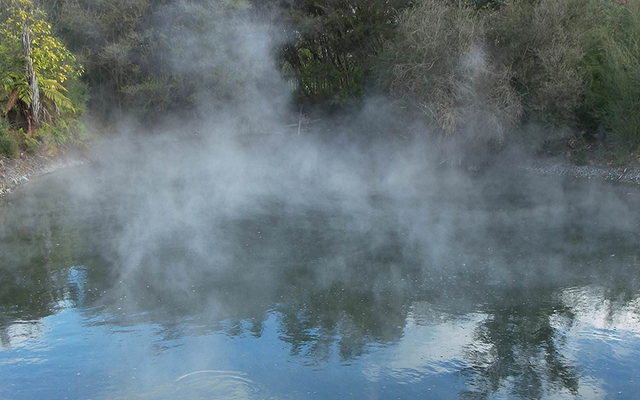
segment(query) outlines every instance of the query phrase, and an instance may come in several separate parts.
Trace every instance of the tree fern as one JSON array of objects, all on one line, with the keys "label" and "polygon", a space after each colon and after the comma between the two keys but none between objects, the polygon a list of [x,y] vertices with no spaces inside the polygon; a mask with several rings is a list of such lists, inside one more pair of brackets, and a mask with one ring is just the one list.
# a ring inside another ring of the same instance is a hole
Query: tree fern
[{"label": "tree fern", "polygon": [[[74,104],[75,101],[82,101],[70,94],[65,86],[76,83],[83,70],[72,53],[53,35],[51,26],[46,20],[46,14],[31,0],[0,0],[3,5],[0,9],[0,112],[6,118],[10,118],[15,125],[24,128],[27,137],[31,139],[31,130],[39,128],[39,120],[46,122],[44,129],[54,129],[58,125],[64,125],[64,118],[75,118],[78,110],[83,110],[83,104]],[[30,75],[24,71],[27,66],[31,66],[36,79],[30,81]],[[63,135],[70,134],[67,129],[59,129],[58,133]],[[64,140],[57,140],[51,144],[55,146],[64,144]],[[41,107],[35,107],[35,103],[40,103]],[[26,116],[27,122],[23,123]]]},{"label": "tree fern", "polygon": [[72,101],[68,97],[67,98],[63,92],[67,92],[67,89],[63,85],[56,81],[51,79],[40,79],[40,90],[41,94],[45,101],[51,102],[54,109],[58,109],[67,110],[73,112],[75,111]]}]

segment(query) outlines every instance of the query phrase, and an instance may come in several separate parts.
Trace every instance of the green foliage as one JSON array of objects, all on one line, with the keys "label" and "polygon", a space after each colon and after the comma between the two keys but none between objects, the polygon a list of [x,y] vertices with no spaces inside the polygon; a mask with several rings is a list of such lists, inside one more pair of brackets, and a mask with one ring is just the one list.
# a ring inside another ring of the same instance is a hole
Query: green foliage
[{"label": "green foliage", "polygon": [[16,132],[12,131],[11,126],[8,120],[0,115],[0,155],[10,158],[14,158],[17,156],[19,148],[19,144],[15,137],[14,138]]},{"label": "green foliage", "polygon": [[[42,0],[52,14],[56,31],[77,54],[87,70],[86,78],[92,93],[92,108],[106,115],[114,110],[127,110],[147,119],[168,112],[191,111],[203,102],[232,104],[243,91],[248,80],[247,71],[232,65],[236,60],[219,44],[219,40],[232,40],[225,31],[235,15],[248,10],[249,2],[241,0],[183,0]],[[298,0],[290,2],[252,1],[260,14],[277,8],[282,18],[279,22],[288,27],[289,39],[280,51],[280,61],[284,71],[296,89],[295,96],[302,102],[327,104],[331,107],[344,107],[362,96],[370,69],[369,58],[381,48],[382,40],[392,33],[397,10],[407,6],[410,0]],[[175,65],[199,57],[211,57],[215,61],[208,63],[194,63],[190,66]],[[199,40],[209,36],[211,40]],[[201,53],[195,58],[193,52]]]},{"label": "green foliage", "polygon": [[[624,4],[607,0],[545,0],[488,2],[444,0],[421,0],[400,14],[396,36],[387,42],[378,60],[377,73],[379,81],[392,96],[422,114],[448,135],[455,133],[466,141],[474,138],[467,132],[499,131],[512,125],[522,114],[524,122],[533,122],[545,128],[536,130],[539,144],[567,128],[595,132],[599,127],[608,133],[607,142],[620,149],[635,150],[640,144],[640,5],[637,1]],[[584,163],[588,154],[581,154],[575,159]]]},{"label": "green foliage", "polygon": [[104,117],[117,116],[122,112],[130,112],[148,120],[155,120],[157,116],[170,112],[187,114],[192,112],[202,98],[201,92],[207,92],[210,98],[227,99],[237,93],[242,79],[228,72],[235,71],[233,67],[201,63],[185,68],[175,65],[194,58],[196,52],[202,57],[223,57],[218,43],[225,34],[224,27],[235,15],[250,7],[244,0],[220,0],[216,1],[200,0],[45,0],[51,10],[55,12],[56,30],[66,41],[72,50],[76,51],[87,70],[86,77],[91,93],[91,107]]},{"label": "green foliage", "polygon": [[588,124],[595,126],[603,126],[609,133],[608,140],[615,148],[628,151],[634,150],[640,146],[640,3],[632,2],[623,7],[615,4],[607,7],[599,24],[586,38],[586,55],[582,66],[587,73],[587,89],[582,111]]},{"label": "green foliage", "polygon": [[44,145],[50,154],[53,154],[70,143],[77,147],[84,145],[89,140],[89,133],[83,123],[77,119],[68,118],[57,120],[55,124],[47,125],[43,126],[37,133],[36,140]]},{"label": "green foliage", "polygon": [[195,88],[186,89],[189,83],[182,82],[175,78],[171,77],[149,77],[145,81],[128,85],[123,88],[124,93],[127,99],[127,103],[133,105],[132,112],[137,113],[142,117],[147,116],[159,115],[164,112],[175,109],[173,107],[186,107],[185,100],[189,95],[183,91],[189,92]]},{"label": "green foliage", "polygon": [[9,122],[4,118],[0,116],[0,135],[5,135],[9,133]]},{"label": "green foliage", "polygon": [[[51,151],[75,136],[67,129],[61,129],[58,127],[79,124],[75,119],[85,111],[86,92],[79,80],[83,70],[77,62],[75,57],[52,32],[52,26],[46,21],[46,14],[29,0],[5,0],[5,6],[0,11],[0,84],[0,102],[2,114],[15,126],[13,130],[19,139],[20,145],[28,150],[35,149],[34,141],[38,138],[46,137],[49,130],[58,131],[57,140],[50,141]],[[30,35],[31,57],[34,72],[38,82],[40,101],[45,111],[45,123],[42,133],[20,133],[28,118],[32,101],[32,90],[26,72],[26,60],[21,43],[23,28],[27,23]]]},{"label": "green foliage", "polygon": [[69,109],[60,109],[60,116],[64,118],[77,118],[83,116],[86,112],[89,99],[89,89],[88,85],[79,79],[72,79],[65,82],[65,94],[72,104],[73,108]]},{"label": "green foliage", "polygon": [[8,158],[13,158],[17,157],[18,153],[18,144],[15,138],[9,135],[4,134],[0,134],[0,155],[4,156]]},{"label": "green foliage", "polygon": [[499,12],[487,14],[487,19],[489,26],[489,39],[495,50],[511,67],[513,75],[513,85],[524,98],[525,117],[529,120],[559,127],[575,125],[577,111],[581,104],[585,89],[585,74],[579,67],[584,54],[582,43],[584,33],[597,23],[597,15],[594,11],[594,4],[600,0],[542,0],[538,1],[511,1],[502,7]]},{"label": "green foliage", "polygon": [[74,105],[65,94],[67,91],[64,85],[66,81],[78,78],[82,72],[82,67],[77,63],[74,55],[68,51],[61,41],[52,35],[51,31],[52,27],[46,20],[45,13],[33,5],[30,0],[8,0],[6,8],[0,13],[0,57],[4,60],[0,74],[0,100],[4,105],[3,110],[5,114],[13,108],[28,107],[31,103],[31,93],[25,73],[25,60],[22,48],[21,39],[23,28],[25,23],[29,25],[32,51],[31,55],[34,71],[39,82],[43,102],[51,114],[58,114],[60,109],[73,111]]},{"label": "green foliage", "polygon": [[24,148],[25,152],[31,155],[35,155],[41,147],[43,145],[36,138],[30,137],[26,137],[26,135],[23,139],[23,142],[22,147]]},{"label": "green foliage", "polygon": [[75,52],[86,69],[85,80],[91,89],[92,94],[91,98],[93,109],[107,111],[114,107],[123,108],[123,98],[122,87],[140,78],[140,69],[136,62],[139,53],[144,50],[142,37],[138,29],[151,5],[151,0],[44,0],[45,5],[53,13],[52,18],[56,21],[55,28],[58,35],[63,38],[71,50]]},{"label": "green foliage", "polygon": [[[93,109],[106,115],[112,110],[127,110],[149,121],[169,112],[190,116],[199,105],[243,105],[241,95],[255,77],[240,66],[245,60],[219,42],[238,39],[229,36],[229,26],[240,22],[236,15],[246,16],[251,2],[264,19],[285,27],[286,39],[278,49],[277,62],[294,91],[295,102],[345,110],[357,105],[368,89],[382,90],[429,122],[444,136],[475,144],[477,139],[499,142],[519,120],[541,128],[532,130],[541,142],[561,132],[595,132],[599,128],[608,133],[606,142],[619,151],[635,150],[640,144],[640,1],[631,0],[623,4],[614,0],[109,0],[40,0],[55,24],[50,25],[45,14],[27,0],[4,0],[0,15],[0,112],[18,128],[22,112],[32,102],[19,39],[25,19],[31,26],[34,65],[41,87],[42,102],[55,118],[33,138],[17,140],[24,149],[43,145],[54,147],[83,140],[86,130],[75,119],[84,112],[90,91]],[[75,57],[55,36],[60,36],[86,67],[85,84],[78,80],[82,70]],[[587,133],[585,148],[593,144]],[[589,157],[580,153],[580,163]],[[265,60],[250,60],[261,65]]]},{"label": "green foliage", "polygon": [[348,1],[322,0],[301,0],[293,3],[286,16],[289,23],[293,28],[289,42],[282,50],[285,72],[296,84],[296,97],[301,102],[330,104],[337,107],[341,107],[362,96],[367,78],[371,68],[370,58],[381,50],[383,41],[393,33],[397,10],[407,6],[409,1],[356,0]]},{"label": "green foliage", "polygon": [[[238,20],[238,15],[249,9],[249,3],[231,0],[212,2],[197,0],[170,2],[154,9],[153,27],[144,31],[146,54],[141,60],[141,79],[124,86],[128,106],[143,116],[156,116],[168,112],[185,115],[191,114],[200,107],[204,105],[214,108],[241,106],[243,101],[240,97],[255,78],[254,74],[264,59],[255,60],[252,51],[243,47],[254,44],[242,42],[247,38],[238,32],[260,28],[245,25],[246,21]],[[237,48],[230,46],[227,42],[238,42]]]}]

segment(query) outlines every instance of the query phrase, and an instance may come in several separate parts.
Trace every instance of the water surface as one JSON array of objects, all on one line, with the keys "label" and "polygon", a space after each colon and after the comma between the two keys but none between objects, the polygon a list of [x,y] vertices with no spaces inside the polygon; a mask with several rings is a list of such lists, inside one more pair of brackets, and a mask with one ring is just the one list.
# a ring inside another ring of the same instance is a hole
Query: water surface
[{"label": "water surface", "polygon": [[23,189],[2,212],[0,224],[0,399],[352,399],[609,399],[633,399],[640,387],[639,194],[637,188],[541,177],[486,179],[482,193],[426,189],[397,196],[371,190],[353,202],[327,192],[313,196],[314,202],[255,194],[250,201],[229,204],[211,197],[199,204],[179,196],[182,189],[189,193],[190,180],[148,198],[133,191],[122,195],[84,196],[72,183],[90,170],[48,176]]}]

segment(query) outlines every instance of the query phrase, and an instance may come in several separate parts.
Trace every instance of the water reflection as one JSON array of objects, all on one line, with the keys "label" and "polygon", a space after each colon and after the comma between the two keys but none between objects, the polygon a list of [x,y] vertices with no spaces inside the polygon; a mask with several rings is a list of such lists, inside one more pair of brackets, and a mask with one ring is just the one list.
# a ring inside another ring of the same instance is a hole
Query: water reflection
[{"label": "water reflection", "polygon": [[587,324],[593,328],[601,330],[625,332],[640,336],[640,298],[637,291],[621,290],[615,290],[598,286],[587,286],[579,288],[570,288],[562,291],[560,296],[563,302],[571,311],[580,324]]},{"label": "water reflection", "polygon": [[532,293],[511,293],[499,303],[491,305],[490,312],[485,320],[476,327],[474,334],[474,342],[465,352],[467,367],[462,370],[462,374],[469,377],[470,390],[462,394],[462,398],[475,399],[489,398],[492,393],[502,393],[508,397],[527,399],[541,399],[550,395],[561,396],[575,396],[578,392],[578,374],[574,365],[562,355],[563,333],[566,328],[557,329],[552,325],[552,321],[561,321],[566,325],[572,325],[573,316],[571,312],[553,292],[536,291]]},{"label": "water reflection", "polygon": [[[526,399],[577,397],[607,393],[613,382],[624,389],[634,385],[621,370],[637,369],[640,352],[640,286],[637,247],[607,231],[597,235],[578,219],[578,224],[559,223],[563,245],[545,237],[548,227],[523,230],[519,223],[532,223],[538,212],[516,207],[523,216],[500,224],[501,210],[483,227],[493,236],[485,241],[469,235],[461,224],[450,237],[460,241],[448,248],[458,251],[446,263],[436,264],[426,254],[433,249],[411,234],[410,216],[423,223],[419,213],[397,216],[382,205],[364,219],[340,211],[288,206],[275,202],[229,218],[202,217],[210,229],[196,233],[189,224],[162,231],[162,238],[148,249],[141,237],[127,243],[126,253],[137,257],[122,257],[121,223],[108,213],[88,214],[81,204],[51,201],[35,192],[4,216],[0,229],[0,367],[40,368],[51,377],[50,361],[60,326],[50,322],[57,317],[71,320],[71,333],[91,342],[81,357],[97,357],[93,346],[115,349],[113,342],[138,337],[135,350],[129,345],[115,352],[120,359],[91,367],[100,372],[102,386],[123,359],[133,364],[132,357],[150,357],[160,365],[147,371],[147,398],[215,396],[227,398],[286,398],[286,389],[272,396],[264,393],[276,378],[312,391],[323,385],[291,381],[276,370],[270,376],[257,354],[284,352],[273,359],[308,367],[298,378],[327,382],[331,376],[342,393],[384,393],[385,389],[407,399],[439,385],[441,398],[483,399],[496,397]],[[212,352],[211,341],[220,347],[246,346],[244,361],[235,357],[202,361],[198,352]],[[134,386],[117,381],[124,389],[102,396],[107,398],[130,397]],[[601,358],[606,358],[618,378],[596,367]],[[180,370],[181,353],[199,360]],[[595,341],[606,344],[592,355],[583,350]],[[467,207],[465,216],[480,222],[472,207]],[[82,336],[89,330],[95,339]]]},{"label": "water reflection", "polygon": [[43,336],[45,329],[42,324],[36,321],[30,321],[8,324],[4,324],[0,332],[0,343],[2,347],[7,350],[12,350],[23,347],[31,347]]},{"label": "water reflection", "polygon": [[302,290],[279,304],[275,309],[281,314],[281,340],[291,345],[291,355],[302,355],[318,362],[329,360],[336,346],[341,361],[348,362],[363,354],[372,343],[384,343],[398,342],[402,337],[408,309],[406,299],[394,292],[380,293],[351,289],[342,285],[333,285],[325,290]]},{"label": "water reflection", "polygon": [[209,397],[216,398],[235,400],[252,398],[258,390],[255,384],[244,373],[235,371],[225,371],[203,370],[201,371],[196,371],[183,375],[176,379],[174,383],[179,396],[187,398],[204,394]]}]

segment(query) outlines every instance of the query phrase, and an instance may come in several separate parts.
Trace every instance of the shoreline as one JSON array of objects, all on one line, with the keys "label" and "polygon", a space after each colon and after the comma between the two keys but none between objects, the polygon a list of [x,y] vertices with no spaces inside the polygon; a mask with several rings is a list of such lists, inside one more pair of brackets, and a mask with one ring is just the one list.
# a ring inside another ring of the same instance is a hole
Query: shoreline
[{"label": "shoreline", "polygon": [[39,154],[31,156],[22,154],[20,158],[10,159],[0,156],[0,204],[4,201],[6,197],[12,193],[18,188],[26,184],[31,180],[59,170],[86,164],[89,162],[88,158],[78,150],[70,151],[54,156],[47,156],[43,154]]},{"label": "shoreline", "polygon": [[[22,154],[20,158],[10,159],[0,156],[0,204],[4,202],[8,196],[18,188],[28,183],[33,179],[64,169],[88,164],[90,161],[85,152],[77,150],[69,150],[64,153],[54,156],[48,156],[41,154],[31,156]],[[575,165],[559,159],[541,159],[536,161],[516,166],[519,170],[542,175],[570,177],[583,180],[596,180],[636,185],[640,185],[640,168],[585,165]]]},{"label": "shoreline", "polygon": [[566,162],[555,160],[549,162],[539,161],[519,166],[517,168],[524,171],[545,175],[554,176],[566,176],[584,180],[598,180],[610,182],[616,182],[635,185],[640,185],[640,169],[628,167],[617,167],[586,165],[577,165]]}]

